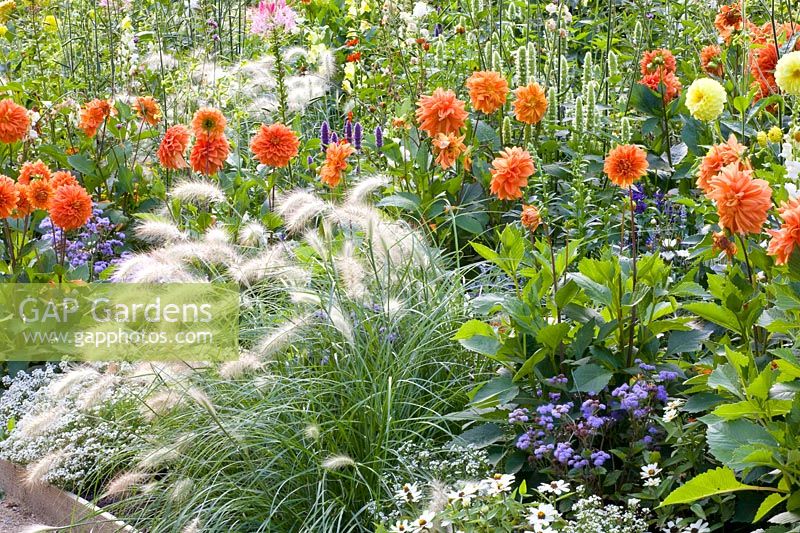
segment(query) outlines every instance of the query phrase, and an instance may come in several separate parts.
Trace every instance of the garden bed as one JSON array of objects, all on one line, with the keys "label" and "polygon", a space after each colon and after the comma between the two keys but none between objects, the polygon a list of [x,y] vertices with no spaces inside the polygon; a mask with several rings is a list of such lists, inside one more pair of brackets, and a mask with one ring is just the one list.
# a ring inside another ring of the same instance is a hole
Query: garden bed
[{"label": "garden bed", "polygon": [[6,460],[0,460],[0,487],[4,490],[7,497],[22,503],[49,526],[71,527],[66,531],[77,533],[116,533],[120,532],[135,533],[135,529],[121,521],[111,514],[103,511],[81,497],[48,484],[41,484],[34,486],[27,486],[22,480],[26,474],[24,469]]}]

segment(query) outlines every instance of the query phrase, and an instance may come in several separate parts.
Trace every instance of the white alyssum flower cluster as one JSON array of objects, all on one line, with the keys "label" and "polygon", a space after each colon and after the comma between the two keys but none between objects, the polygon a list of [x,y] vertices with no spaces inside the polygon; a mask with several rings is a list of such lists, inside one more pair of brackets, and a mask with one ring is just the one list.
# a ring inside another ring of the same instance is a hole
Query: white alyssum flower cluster
[{"label": "white alyssum flower cluster", "polygon": [[575,515],[561,531],[565,533],[594,533],[602,531],[620,533],[644,533],[648,531],[648,523],[641,514],[637,505],[625,508],[615,505],[610,505],[602,501],[600,497],[594,495],[578,500],[573,508]]},{"label": "white alyssum flower cluster", "polygon": [[74,490],[79,488],[84,481],[91,482],[91,473],[105,460],[134,442],[139,428],[119,424],[114,421],[115,410],[124,402],[131,402],[141,385],[134,382],[117,379],[113,372],[109,373],[103,368],[88,365],[57,374],[55,366],[50,365],[27,373],[20,373],[12,380],[6,380],[9,390],[0,403],[0,416],[12,430],[6,439],[0,442],[0,458],[26,466],[26,482],[33,484],[46,482]]}]

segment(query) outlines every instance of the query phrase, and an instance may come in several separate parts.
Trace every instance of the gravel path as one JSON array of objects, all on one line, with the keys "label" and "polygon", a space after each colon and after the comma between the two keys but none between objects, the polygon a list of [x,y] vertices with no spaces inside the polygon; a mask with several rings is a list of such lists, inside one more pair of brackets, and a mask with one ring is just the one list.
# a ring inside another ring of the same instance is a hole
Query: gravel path
[{"label": "gravel path", "polygon": [[3,499],[0,503],[0,532],[7,533],[18,533],[28,526],[39,523],[34,515],[23,506],[15,502]]}]

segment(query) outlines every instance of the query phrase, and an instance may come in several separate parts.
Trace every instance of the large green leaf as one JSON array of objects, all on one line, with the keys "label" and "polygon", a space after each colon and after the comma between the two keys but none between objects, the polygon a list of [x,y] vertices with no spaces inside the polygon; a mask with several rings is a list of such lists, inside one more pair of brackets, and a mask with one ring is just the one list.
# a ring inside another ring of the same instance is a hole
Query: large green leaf
[{"label": "large green leaf", "polygon": [[605,388],[608,383],[613,376],[611,372],[600,366],[591,363],[576,368],[573,372],[574,387],[573,391],[590,393],[588,392],[598,393]]},{"label": "large green leaf", "polygon": [[707,440],[710,452],[717,460],[735,470],[741,470],[753,464],[743,459],[757,448],[772,449],[778,446],[777,442],[765,429],[750,421],[743,419],[729,421],[721,421],[710,424],[707,430]]},{"label": "large green leaf", "polygon": [[470,429],[455,438],[451,441],[451,445],[464,447],[470,445],[476,448],[483,448],[490,445],[499,440],[503,437],[503,433],[501,429],[497,424],[492,423],[488,423]]},{"label": "large green leaf", "polygon": [[494,330],[489,325],[477,320],[470,320],[462,325],[452,339],[459,341],[467,350],[491,356],[495,355],[501,346],[500,342],[495,336]]},{"label": "large green leaf", "polygon": [[761,487],[746,485],[738,481],[733,471],[725,466],[706,472],[697,476],[675,490],[663,501],[659,507],[670,505],[683,504],[692,502],[712,496],[738,491],[753,490],[773,491],[778,490],[770,487]]},{"label": "large green leaf", "polygon": [[778,505],[785,500],[789,496],[776,493],[774,493],[769,495],[763,500],[758,509],[754,518],[753,523],[755,523],[759,521]]},{"label": "large green leaf", "polygon": [[739,322],[735,314],[730,310],[714,303],[708,302],[695,302],[693,303],[685,304],[684,308],[690,312],[695,314],[706,320],[714,323],[733,331],[739,332],[740,327]]}]

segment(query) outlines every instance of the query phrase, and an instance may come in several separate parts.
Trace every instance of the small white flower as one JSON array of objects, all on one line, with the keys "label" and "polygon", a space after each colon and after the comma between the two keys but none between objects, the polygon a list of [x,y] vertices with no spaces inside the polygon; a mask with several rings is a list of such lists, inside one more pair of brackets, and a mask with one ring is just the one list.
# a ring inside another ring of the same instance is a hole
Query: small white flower
[{"label": "small white flower", "polygon": [[548,526],[555,520],[561,516],[553,505],[544,503],[542,503],[537,506],[530,509],[530,512],[527,517],[529,524],[536,526]]},{"label": "small white flower", "polygon": [[684,528],[682,533],[708,533],[712,530],[709,527],[709,523],[702,520],[697,520],[697,521],[689,525]]},{"label": "small white flower", "polygon": [[430,530],[433,526],[433,521],[435,518],[435,513],[431,511],[425,511],[421,516],[413,521],[412,526],[416,528],[412,531],[419,531]]},{"label": "small white flower", "polygon": [[680,527],[676,521],[672,520],[669,520],[665,525],[662,529],[661,528],[662,533],[677,533],[680,531]]},{"label": "small white flower", "polygon": [[530,533],[556,533],[556,530],[548,526],[540,525],[535,525]]},{"label": "small white flower", "polygon": [[402,503],[411,503],[418,502],[420,499],[421,493],[415,483],[406,483],[399,489],[395,492],[395,496],[396,500]]},{"label": "small white flower", "polygon": [[415,526],[411,525],[407,520],[399,520],[388,530],[392,533],[411,533],[415,531]]},{"label": "small white flower", "polygon": [[482,482],[482,489],[489,495],[497,495],[506,492],[510,490],[515,478],[514,474],[494,474],[491,478],[487,479]]},{"label": "small white flower", "polygon": [[663,418],[664,422],[670,422],[677,418],[679,414],[677,410],[668,408],[664,411]]},{"label": "small white flower", "polygon": [[570,491],[570,485],[562,480],[555,480],[548,483],[539,484],[538,491],[542,493],[551,493],[557,496],[566,493]]},{"label": "small white flower", "polygon": [[661,479],[657,477],[652,477],[654,478],[649,478],[644,481],[643,485],[647,487],[656,487],[660,485]]},{"label": "small white flower", "polygon": [[415,3],[413,8],[412,15],[415,19],[420,19],[424,17],[434,10],[428,6],[425,2],[419,1]]},{"label": "small white flower", "polygon": [[630,507],[638,507],[639,504],[641,500],[637,498],[629,498],[627,501],[627,505]]},{"label": "small white flower", "polygon": [[468,482],[459,490],[448,493],[448,500],[451,502],[459,502],[464,506],[468,506],[471,504],[472,500],[477,493],[480,487],[476,483]]},{"label": "small white flower", "polygon": [[646,479],[654,477],[662,471],[662,469],[658,467],[658,463],[652,463],[641,467],[641,472],[640,474],[642,479]]}]

